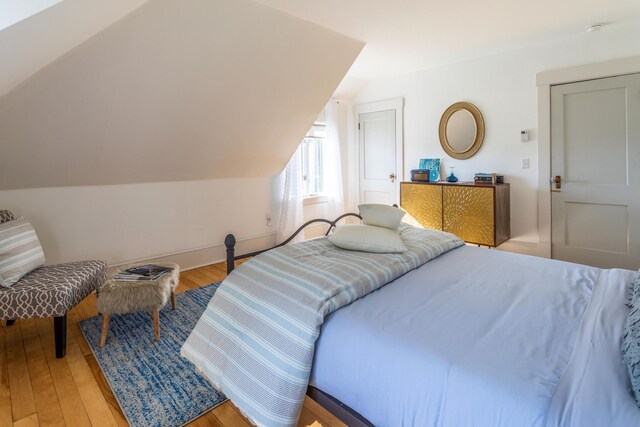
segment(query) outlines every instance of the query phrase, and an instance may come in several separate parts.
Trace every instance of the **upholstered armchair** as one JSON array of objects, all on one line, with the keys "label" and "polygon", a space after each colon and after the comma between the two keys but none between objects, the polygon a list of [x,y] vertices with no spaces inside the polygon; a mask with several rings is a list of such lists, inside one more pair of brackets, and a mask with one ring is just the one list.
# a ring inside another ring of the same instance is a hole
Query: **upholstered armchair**
[{"label": "upholstered armchair", "polygon": [[[102,261],[82,261],[53,265],[43,266],[32,271],[24,276],[9,288],[0,287],[0,319],[5,319],[8,328],[18,319],[54,317],[55,346],[57,359],[64,357],[66,350],[67,313],[74,307],[106,281],[106,263]],[[0,224],[14,220],[13,214],[9,211],[0,211]]]}]

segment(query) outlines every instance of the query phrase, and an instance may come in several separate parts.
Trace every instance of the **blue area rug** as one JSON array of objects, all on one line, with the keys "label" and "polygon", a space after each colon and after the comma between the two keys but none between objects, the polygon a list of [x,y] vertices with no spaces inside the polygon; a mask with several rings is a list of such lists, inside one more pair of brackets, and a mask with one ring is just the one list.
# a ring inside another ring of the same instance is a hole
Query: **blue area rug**
[{"label": "blue area rug", "polygon": [[218,287],[219,282],[207,286],[177,294],[177,309],[172,311],[169,304],[160,311],[160,340],[155,342],[152,315],[149,311],[122,315],[112,315],[105,348],[99,346],[102,323],[102,315],[79,322],[80,327],[92,350],[130,426],[182,426],[225,401],[226,397],[217,391],[202,377],[197,374],[193,365],[180,356],[180,349],[197,322]]}]

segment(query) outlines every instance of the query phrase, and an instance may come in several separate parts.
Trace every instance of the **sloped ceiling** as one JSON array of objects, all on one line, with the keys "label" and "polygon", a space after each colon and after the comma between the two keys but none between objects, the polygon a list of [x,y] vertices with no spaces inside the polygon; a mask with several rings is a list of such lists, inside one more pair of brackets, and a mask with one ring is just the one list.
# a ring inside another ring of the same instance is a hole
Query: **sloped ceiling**
[{"label": "sloped ceiling", "polygon": [[0,189],[174,181],[253,176],[271,176],[281,171],[315,118],[344,76],[362,48],[363,43],[267,7],[245,0],[151,0],[58,59],[0,98]]},{"label": "sloped ceiling", "polygon": [[[139,7],[148,0],[111,0],[107,1],[85,0],[65,0],[0,31],[0,58],[9,60],[0,60],[0,97],[62,55]],[[26,8],[21,0],[0,0],[0,14],[4,7],[17,8]],[[46,2],[33,1],[27,2],[44,8]]]}]

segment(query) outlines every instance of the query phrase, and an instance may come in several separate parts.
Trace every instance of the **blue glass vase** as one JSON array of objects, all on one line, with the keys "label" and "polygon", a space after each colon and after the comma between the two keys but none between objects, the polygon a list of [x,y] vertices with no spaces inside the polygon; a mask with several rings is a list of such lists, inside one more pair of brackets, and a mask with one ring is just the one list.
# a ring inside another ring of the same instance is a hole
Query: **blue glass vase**
[{"label": "blue glass vase", "polygon": [[453,183],[458,182],[458,178],[454,175],[454,167],[450,167],[451,171],[450,175],[446,178],[446,181],[449,182]]}]

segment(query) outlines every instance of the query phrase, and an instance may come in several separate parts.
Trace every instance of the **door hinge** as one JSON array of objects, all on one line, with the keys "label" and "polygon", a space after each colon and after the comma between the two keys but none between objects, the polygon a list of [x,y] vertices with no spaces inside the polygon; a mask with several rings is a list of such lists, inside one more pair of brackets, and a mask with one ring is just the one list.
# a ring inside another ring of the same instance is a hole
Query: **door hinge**
[{"label": "door hinge", "polygon": [[361,126],[360,128],[360,123],[358,123],[358,130],[360,130]]}]

